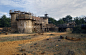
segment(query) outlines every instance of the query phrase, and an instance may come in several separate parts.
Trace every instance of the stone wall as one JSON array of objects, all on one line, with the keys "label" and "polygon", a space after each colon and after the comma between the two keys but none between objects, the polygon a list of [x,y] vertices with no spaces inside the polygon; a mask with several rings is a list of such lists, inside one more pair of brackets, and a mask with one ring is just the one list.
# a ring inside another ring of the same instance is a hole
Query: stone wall
[{"label": "stone wall", "polygon": [[23,33],[32,33],[32,27],[33,29],[32,22],[31,20],[20,20],[18,21],[17,22],[18,28],[18,32]]},{"label": "stone wall", "polygon": [[11,14],[11,32],[16,32],[17,30],[17,26],[16,15],[18,14]]},{"label": "stone wall", "polygon": [[48,25],[48,18],[44,19],[43,19],[46,25],[47,23]]}]

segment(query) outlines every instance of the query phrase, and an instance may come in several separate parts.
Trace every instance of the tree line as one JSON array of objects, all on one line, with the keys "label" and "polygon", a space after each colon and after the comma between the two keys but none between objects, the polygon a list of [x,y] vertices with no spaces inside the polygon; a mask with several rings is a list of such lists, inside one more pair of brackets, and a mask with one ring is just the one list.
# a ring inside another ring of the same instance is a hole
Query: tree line
[{"label": "tree line", "polygon": [[73,17],[69,15],[67,15],[67,16],[59,19],[58,21],[53,18],[50,18],[48,19],[49,23],[52,23],[56,25],[57,27],[58,24],[62,24],[71,22],[75,22],[76,24],[77,25],[86,24],[85,22],[86,18],[86,17],[75,17],[73,20]]},{"label": "tree line", "polygon": [[72,33],[86,33],[86,30],[81,28],[82,23],[83,24],[86,25],[86,17],[77,17],[73,18],[72,16],[68,15],[67,16],[59,19],[58,21],[53,18],[49,18],[49,23],[51,23],[57,26],[60,24],[63,24],[71,22],[75,22],[76,23],[76,27],[74,27]]},{"label": "tree line", "polygon": [[[78,31],[81,30],[79,31],[83,30],[81,28],[81,24],[86,24],[85,22],[86,18],[86,17],[75,17],[73,20],[73,17],[69,15],[68,15],[64,17],[59,19],[58,21],[51,17],[48,19],[49,23],[51,23],[57,26],[60,24],[68,23],[71,22],[75,22],[77,26],[77,27],[74,28],[76,29],[73,29]],[[3,15],[0,19],[0,27],[11,27],[11,19],[7,17],[5,16],[7,15]],[[72,31],[74,32],[76,31]]]},{"label": "tree line", "polygon": [[3,15],[0,19],[0,27],[11,27],[11,19],[7,17],[5,16],[7,15]]}]

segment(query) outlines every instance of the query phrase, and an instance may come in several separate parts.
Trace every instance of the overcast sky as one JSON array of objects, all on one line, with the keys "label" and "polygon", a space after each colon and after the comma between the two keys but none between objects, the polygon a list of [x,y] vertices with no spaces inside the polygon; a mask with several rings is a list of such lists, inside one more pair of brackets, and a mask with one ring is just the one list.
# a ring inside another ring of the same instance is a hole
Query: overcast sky
[{"label": "overcast sky", "polygon": [[80,16],[84,16],[82,15],[86,16],[86,0],[0,0],[0,16],[2,16],[4,14],[8,16],[9,18],[10,14],[9,16],[9,10],[15,10],[13,9],[17,10],[30,12],[36,15],[37,16],[41,16],[45,14],[46,13],[48,13],[50,17],[52,17],[56,19],[57,20],[60,18],[65,17],[67,15],[71,15],[73,17]]}]

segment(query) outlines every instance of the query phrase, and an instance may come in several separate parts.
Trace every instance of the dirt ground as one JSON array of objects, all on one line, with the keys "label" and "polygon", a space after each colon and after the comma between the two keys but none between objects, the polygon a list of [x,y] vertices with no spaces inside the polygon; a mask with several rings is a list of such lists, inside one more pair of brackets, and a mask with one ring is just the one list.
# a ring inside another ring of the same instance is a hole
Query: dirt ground
[{"label": "dirt ground", "polygon": [[[43,40],[47,38],[50,38],[58,36],[65,34],[68,34],[65,32],[63,33],[44,33],[44,35],[32,34],[12,34],[4,35],[0,35],[0,55],[15,55],[22,54],[24,53],[20,52],[18,48],[21,48],[21,45],[24,45],[29,44],[34,42]],[[30,52],[29,55],[32,55]],[[18,37],[19,37],[19,38],[18,39]],[[28,39],[28,37],[29,37],[29,38]],[[28,55],[28,54],[27,53],[27,55]]]},{"label": "dirt ground", "polygon": [[67,37],[71,37],[80,38],[80,40],[76,41],[68,40],[64,38],[62,39],[61,40],[59,35],[56,36],[55,34],[50,35],[52,34],[48,35],[48,36],[52,36],[52,37],[38,41],[33,42],[31,43],[27,43],[20,45],[22,47],[17,48],[22,54],[33,55],[86,55],[86,34],[72,34],[66,33],[68,34],[62,34],[64,35],[60,34],[61,35],[64,37],[69,36]]}]

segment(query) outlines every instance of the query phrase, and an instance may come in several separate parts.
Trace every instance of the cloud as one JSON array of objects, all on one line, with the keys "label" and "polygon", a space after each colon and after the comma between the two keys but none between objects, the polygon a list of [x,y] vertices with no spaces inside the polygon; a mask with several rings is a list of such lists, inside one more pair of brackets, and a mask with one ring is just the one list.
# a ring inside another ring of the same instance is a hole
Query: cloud
[{"label": "cloud", "polygon": [[86,6],[86,0],[1,0],[0,3],[0,5],[7,5],[13,7],[19,8],[23,8],[24,11],[29,11],[37,15],[37,16],[45,14],[46,12],[50,15],[49,16],[53,17],[58,20],[58,19],[67,16],[65,15],[70,15],[74,17],[77,16],[85,15],[86,11],[85,8],[86,10],[85,4]]},{"label": "cloud", "polygon": [[0,14],[5,14],[6,15],[8,13],[4,12],[0,12]]},{"label": "cloud", "polygon": [[85,12],[86,6],[85,8],[86,2],[85,0],[80,1],[82,0],[45,0],[47,1],[41,0],[42,1],[38,0],[33,4],[37,5],[35,7],[37,11],[38,9],[37,13],[42,14],[46,11],[49,15],[55,18],[58,18],[63,17],[67,15],[70,15],[74,17],[77,16],[84,15],[86,11]]},{"label": "cloud", "polygon": [[10,17],[10,15],[6,12],[0,12],[0,19],[3,15],[7,15],[5,16]]}]

